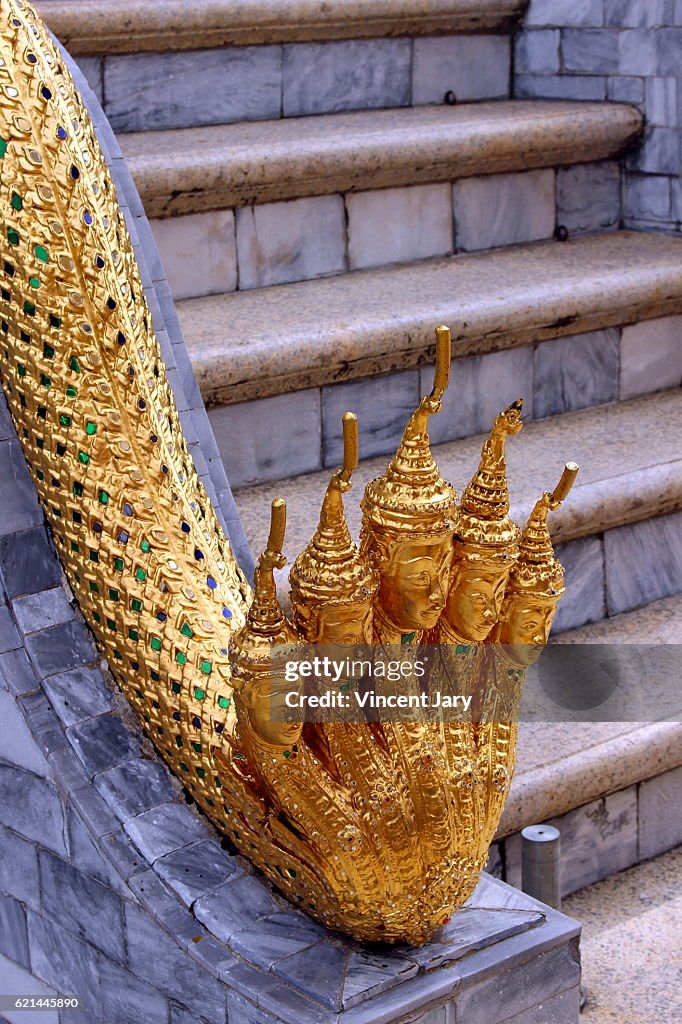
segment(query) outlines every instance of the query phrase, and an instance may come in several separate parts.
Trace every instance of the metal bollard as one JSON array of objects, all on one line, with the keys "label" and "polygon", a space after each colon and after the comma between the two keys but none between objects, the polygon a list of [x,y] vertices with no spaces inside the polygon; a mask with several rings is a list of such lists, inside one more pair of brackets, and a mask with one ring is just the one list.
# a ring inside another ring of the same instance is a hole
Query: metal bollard
[{"label": "metal bollard", "polygon": [[522,891],[557,910],[561,909],[560,835],[559,829],[549,825],[536,825],[527,827],[522,830]]}]

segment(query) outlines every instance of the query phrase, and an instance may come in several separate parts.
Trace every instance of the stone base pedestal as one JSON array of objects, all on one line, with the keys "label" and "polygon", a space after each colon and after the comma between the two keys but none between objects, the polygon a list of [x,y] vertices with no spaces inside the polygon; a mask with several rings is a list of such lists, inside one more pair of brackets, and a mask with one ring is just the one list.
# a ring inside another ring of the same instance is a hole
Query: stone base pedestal
[{"label": "stone base pedestal", "polygon": [[223,977],[235,993],[227,999],[233,1018],[241,1024],[576,1024],[579,1020],[579,924],[486,874],[472,897],[430,944],[422,948],[393,947],[382,952],[328,936],[323,943],[291,957],[278,960],[271,970],[263,973],[245,965],[237,965]]}]

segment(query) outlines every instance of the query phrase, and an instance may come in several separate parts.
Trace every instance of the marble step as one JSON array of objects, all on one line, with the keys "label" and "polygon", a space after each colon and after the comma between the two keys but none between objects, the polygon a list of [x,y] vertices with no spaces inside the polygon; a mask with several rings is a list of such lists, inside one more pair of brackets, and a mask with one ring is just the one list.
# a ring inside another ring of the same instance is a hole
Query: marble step
[{"label": "marble step", "polygon": [[[509,441],[507,454],[513,516],[523,524],[538,497],[559,478],[564,462],[575,459],[582,468],[567,503],[551,517],[552,534],[567,573],[567,592],[556,615],[555,626],[557,633],[586,625],[682,592],[682,455],[678,441],[682,433],[682,389],[670,391],[527,423],[521,435]],[[234,495],[252,549],[256,554],[265,548],[268,518],[262,514],[275,496],[285,498],[289,512],[285,552],[290,564],[312,537],[329,475],[329,470],[244,489]],[[454,484],[460,494],[476,468],[482,441],[481,436],[433,446],[442,474]],[[360,522],[359,502],[367,482],[385,471],[387,456],[362,460],[354,476],[354,488],[345,501],[350,530],[358,537]],[[363,422],[360,418],[360,440],[362,453]],[[248,446],[248,436],[239,440]],[[457,393],[453,383],[453,402]]]},{"label": "marble step", "polygon": [[[619,232],[561,242],[523,246],[259,290],[179,302],[178,311],[193,367],[230,474],[237,486],[286,475],[278,463],[284,457],[291,473],[321,468],[337,459],[340,415],[349,406],[363,418],[369,455],[388,451],[400,435],[403,413],[417,401],[422,387],[417,369],[428,379],[433,356],[433,329],[440,321],[452,326],[455,356],[453,396],[433,428],[435,440],[448,440],[485,429],[488,406],[525,393],[527,415],[540,417],[673,386],[681,380],[682,242],[661,235]],[[235,448],[230,438],[241,432],[249,433],[251,449]]]},{"label": "marble step", "polygon": [[354,112],[121,135],[119,140],[149,218],[159,218],[298,198],[455,180],[462,178],[618,158],[641,133],[642,119],[636,108],[623,104],[528,101],[523,100]]},{"label": "marble step", "polygon": [[186,50],[209,47],[434,34],[509,28],[527,6],[525,0],[376,0],[369,5],[363,0],[335,0],[331,4],[315,0],[199,0],[125,0],[37,0],[36,7],[54,33],[73,54],[125,54],[145,51]]}]

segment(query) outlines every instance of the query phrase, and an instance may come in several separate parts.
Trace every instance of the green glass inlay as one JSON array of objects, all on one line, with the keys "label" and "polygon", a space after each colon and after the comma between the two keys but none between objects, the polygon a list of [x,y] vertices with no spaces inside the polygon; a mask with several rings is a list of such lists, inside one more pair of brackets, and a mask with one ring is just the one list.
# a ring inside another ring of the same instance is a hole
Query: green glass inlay
[{"label": "green glass inlay", "polygon": [[210,661],[206,660],[202,660],[200,664],[200,668],[202,673],[207,675],[211,674],[212,669],[212,665]]},{"label": "green glass inlay", "polygon": [[55,328],[59,328],[62,324],[62,319],[53,314],[49,314],[49,323],[51,327]]},{"label": "green glass inlay", "polygon": [[7,234],[9,243],[14,245],[18,245],[20,240],[19,233],[14,229],[9,228]]},{"label": "green glass inlay", "polygon": [[90,560],[96,563],[100,562],[99,561],[99,555],[97,551],[93,549],[91,549],[89,553]]},{"label": "green glass inlay", "polygon": [[133,598],[131,601],[131,609],[136,612],[141,612],[143,608],[142,600],[137,599]]},{"label": "green glass inlay", "polygon": [[24,364],[18,364],[17,367],[17,372],[20,377],[25,377],[26,375],[26,368],[22,365]]},{"label": "green glass inlay", "polygon": [[70,369],[77,373],[81,374],[81,369],[77,359],[74,355],[70,360],[69,365]]},{"label": "green glass inlay", "polygon": [[86,465],[89,463],[90,459],[89,455],[83,451],[79,451],[78,460],[81,464]]},{"label": "green glass inlay", "polygon": [[183,744],[182,736],[176,735],[175,738],[176,745],[180,748],[182,748]]},{"label": "green glass inlay", "polygon": [[184,762],[179,762],[179,766],[185,773],[189,772],[189,770],[187,766]]},{"label": "green glass inlay", "polygon": [[203,689],[198,687],[194,687],[193,693],[196,700],[202,701],[205,699],[206,693]]},{"label": "green glass inlay", "polygon": [[122,558],[118,557],[114,561],[114,569],[119,572],[123,571],[124,567],[124,563]]},{"label": "green glass inlay", "polygon": [[46,359],[54,359],[55,351],[53,347],[46,343],[43,347],[43,354]]},{"label": "green glass inlay", "polygon": [[171,685],[172,692],[175,694],[180,694],[181,692],[181,687],[180,683],[176,682],[172,682]]},{"label": "green glass inlay", "polygon": [[75,553],[79,553],[79,546],[76,541],[71,541],[70,548],[71,546],[71,551]]},{"label": "green glass inlay", "polygon": [[42,374],[40,379],[40,383],[43,387],[48,388],[50,387],[52,382],[50,377],[44,374]]},{"label": "green glass inlay", "polygon": [[114,658],[119,661],[123,660],[122,656],[118,650],[114,650],[113,655],[114,653]]},{"label": "green glass inlay", "polygon": [[27,316],[34,316],[36,311],[35,305],[27,300],[24,302],[23,309]]},{"label": "green glass inlay", "polygon": [[86,421],[85,431],[87,435],[92,436],[96,434],[97,430],[97,425],[89,420],[87,423]]},{"label": "green glass inlay", "polygon": [[45,263],[49,263],[49,257],[47,249],[43,245],[36,244],[34,248],[34,252],[37,259]]},{"label": "green glass inlay", "polygon": [[[92,616],[95,622],[100,623],[101,621],[101,617],[99,613],[95,611],[92,611]],[[93,585],[91,582],[91,590]],[[97,584],[94,584],[95,587],[97,587]],[[97,590],[93,592],[98,592],[98,589]]]},{"label": "green glass inlay", "polygon": [[199,767],[195,770],[197,775],[200,779],[204,779],[205,775],[205,769]]},{"label": "green glass inlay", "polygon": [[187,658],[185,654],[180,651],[176,651],[176,662],[182,666],[186,664]]},{"label": "green glass inlay", "polygon": [[104,490],[100,490],[99,495],[99,502],[103,505],[107,505],[109,501],[109,497],[108,493]]},{"label": "green glass inlay", "polygon": [[147,579],[147,575],[146,571],[142,568],[138,567],[135,572],[135,576],[138,581],[143,582]]},{"label": "green glass inlay", "polygon": [[11,199],[11,205],[13,209],[17,211],[21,211],[23,207],[23,200],[21,196],[17,193],[13,191]]},{"label": "green glass inlay", "polygon": [[146,553],[150,552],[150,545],[148,541],[144,540],[143,540],[140,546],[142,551]]},{"label": "green glass inlay", "polygon": [[0,138],[0,158],[4,157],[7,149],[8,143],[5,139]]},{"label": "green glass inlay", "polygon": [[66,397],[73,398],[77,397],[78,391],[73,385],[68,385],[65,391]]},{"label": "green glass inlay", "polygon": [[109,588],[108,594],[111,600],[118,601],[120,596],[118,589],[114,588]]},{"label": "green glass inlay", "polygon": [[201,743],[194,741],[192,743],[192,748],[195,752],[200,754],[202,751],[202,747]]},{"label": "green glass inlay", "polygon": [[[92,593],[99,593],[99,589],[98,584],[94,581],[90,581],[89,586]],[[99,615],[97,615],[96,621],[100,621]],[[93,618],[96,613],[93,613]]]},{"label": "green glass inlay", "polygon": [[66,427],[71,427],[71,417],[66,414],[60,414],[59,418],[59,422],[61,426]]},{"label": "green glass inlay", "polygon": [[116,629],[116,621],[109,618],[107,618],[106,621],[107,627],[111,630],[115,631]]},{"label": "green glass inlay", "polygon": [[162,643],[159,638],[153,637],[150,643],[151,649],[159,653],[162,649]]},{"label": "green glass inlay", "polygon": [[139,634],[137,630],[133,628],[129,628],[128,635],[131,640],[138,641],[139,639]]},{"label": "green glass inlay", "polygon": [[78,497],[82,497],[84,492],[83,485],[78,482],[74,482],[72,490],[73,490],[74,495]]},{"label": "green glass inlay", "polygon": [[150,677],[152,680],[157,682],[160,681],[160,677],[159,673],[153,670],[150,670]]},{"label": "green glass inlay", "polygon": [[219,697],[218,703],[221,708],[227,710],[230,706],[231,702],[230,698],[223,697]]},{"label": "green glass inlay", "polygon": [[38,469],[37,468],[36,473],[36,474],[39,480],[44,480],[44,474],[42,470]]},{"label": "green glass inlay", "polygon": [[181,627],[181,634],[191,639],[194,635],[192,630],[188,623],[185,621]]},{"label": "green glass inlay", "polygon": [[41,284],[40,278],[32,277],[28,279],[30,286],[34,289],[40,288]]}]

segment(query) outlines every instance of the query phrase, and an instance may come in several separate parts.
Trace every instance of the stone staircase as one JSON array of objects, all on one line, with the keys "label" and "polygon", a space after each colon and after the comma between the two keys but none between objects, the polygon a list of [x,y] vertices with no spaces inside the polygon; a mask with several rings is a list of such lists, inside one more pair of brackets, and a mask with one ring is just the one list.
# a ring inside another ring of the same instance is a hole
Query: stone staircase
[{"label": "stone staircase", "polygon": [[[265,541],[264,507],[271,496],[285,496],[290,509],[286,549],[290,560],[310,540],[330,469],[339,462],[341,413],[352,408],[360,417],[362,463],[347,503],[353,527],[364,482],[381,472],[420,396],[430,389],[434,325],[448,322],[454,337],[453,384],[431,432],[440,466],[460,491],[476,465],[482,435],[503,406],[524,395],[527,427],[508,447],[515,515],[523,517],[570,457],[583,465],[577,485],[552,525],[570,588],[557,617],[557,632],[584,627],[606,644],[675,635],[665,626],[679,617],[682,586],[682,241],[660,234],[623,231],[620,162],[643,131],[639,110],[624,103],[518,101],[511,96],[512,34],[527,4],[521,0],[295,0],[128,0],[50,0],[36,4],[56,34],[78,59],[115,129],[151,222],[218,445],[205,459],[223,458],[250,541],[258,551]],[[559,819],[576,833],[627,804],[631,820],[653,792],[679,791],[680,730],[661,723],[610,735],[587,724],[569,751],[562,742],[572,726],[550,725],[526,737],[527,750],[548,737],[556,756],[522,767],[504,824],[499,870],[516,883],[518,829],[532,820]],[[584,884],[672,845],[647,846],[638,824],[623,856],[570,876]],[[562,785],[569,764],[572,786]]]}]

